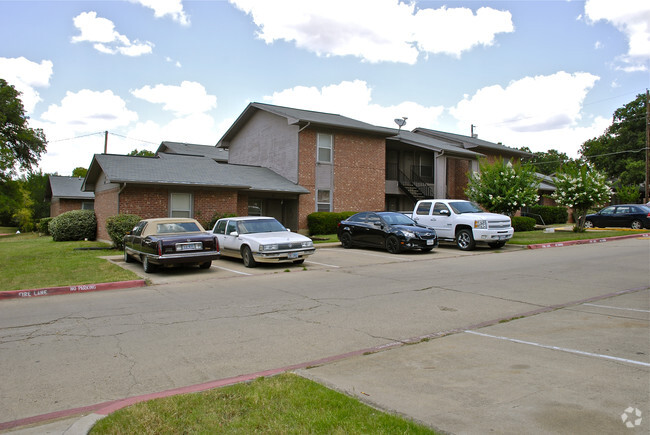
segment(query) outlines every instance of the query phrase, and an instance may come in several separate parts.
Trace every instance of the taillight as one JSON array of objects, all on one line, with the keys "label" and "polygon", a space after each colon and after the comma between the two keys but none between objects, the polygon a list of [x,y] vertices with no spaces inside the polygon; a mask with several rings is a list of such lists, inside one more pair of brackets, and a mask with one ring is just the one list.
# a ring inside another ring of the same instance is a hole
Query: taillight
[{"label": "taillight", "polygon": [[162,248],[162,241],[158,241],[158,255],[161,256],[162,256],[163,253]]},{"label": "taillight", "polygon": [[214,249],[215,251],[219,251],[219,246],[218,239],[215,237],[213,238],[214,242]]}]

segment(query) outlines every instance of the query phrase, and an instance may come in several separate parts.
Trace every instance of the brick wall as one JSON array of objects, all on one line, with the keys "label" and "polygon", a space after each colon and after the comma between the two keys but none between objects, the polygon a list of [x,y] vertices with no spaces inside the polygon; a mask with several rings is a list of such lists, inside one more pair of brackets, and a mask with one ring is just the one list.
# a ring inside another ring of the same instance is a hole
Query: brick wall
[{"label": "brick wall", "polygon": [[467,198],[464,192],[468,183],[468,175],[467,175],[471,168],[471,163],[469,160],[453,159],[447,159],[447,197],[453,199],[465,199]]},{"label": "brick wall", "polygon": [[74,210],[81,210],[83,201],[78,199],[67,199],[53,198],[50,207],[50,217],[55,217],[66,212]]},{"label": "brick wall", "polygon": [[106,230],[106,219],[111,216],[117,215],[118,211],[118,197],[119,187],[115,187],[114,189],[107,190],[99,192],[95,192],[95,202],[94,209],[97,220],[97,239],[103,241],[112,242]]}]

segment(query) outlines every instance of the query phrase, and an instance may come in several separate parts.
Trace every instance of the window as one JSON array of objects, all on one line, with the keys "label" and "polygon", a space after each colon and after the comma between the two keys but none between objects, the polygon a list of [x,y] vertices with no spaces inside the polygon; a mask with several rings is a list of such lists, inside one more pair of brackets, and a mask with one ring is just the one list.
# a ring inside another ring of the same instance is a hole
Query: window
[{"label": "window", "polygon": [[415,213],[418,215],[429,215],[432,203],[430,202],[421,202],[418,206],[418,207]]},{"label": "window", "polygon": [[235,221],[229,220],[226,229],[226,234],[229,235],[234,232],[237,232],[237,222]]},{"label": "window", "polygon": [[329,190],[317,190],[317,212],[331,212],[331,196]]},{"label": "window", "polygon": [[324,163],[332,163],[333,139],[333,135],[329,134],[319,133],[317,135],[317,161]]},{"label": "window", "polygon": [[445,204],[441,203],[436,203],[432,214],[435,215],[439,215],[443,214],[441,212],[445,211],[448,216],[450,214],[449,211],[449,210]]},{"label": "window", "polygon": [[171,193],[170,198],[170,217],[192,217],[192,195],[188,193]]},{"label": "window", "polygon": [[228,221],[222,220],[215,225],[215,228],[213,232],[217,234],[225,234],[225,230],[227,222]]},{"label": "window", "polygon": [[94,201],[84,201],[83,200],[81,209],[84,210],[94,210]]}]

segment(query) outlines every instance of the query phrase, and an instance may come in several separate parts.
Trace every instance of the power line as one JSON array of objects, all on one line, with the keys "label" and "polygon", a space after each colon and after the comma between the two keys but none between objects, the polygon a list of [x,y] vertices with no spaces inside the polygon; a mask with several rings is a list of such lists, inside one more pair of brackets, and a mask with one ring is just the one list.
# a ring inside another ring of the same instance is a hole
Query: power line
[{"label": "power line", "polygon": [[64,139],[48,140],[48,143],[59,142],[77,139],[91,136],[98,135],[102,135],[105,133],[103,132],[98,132],[94,133],[91,133],[83,135],[67,138]]},{"label": "power line", "polygon": [[148,144],[158,145],[158,143],[153,142],[145,140],[135,138],[126,136],[120,134],[109,132],[109,134],[123,138],[129,140],[139,142],[150,143]]}]

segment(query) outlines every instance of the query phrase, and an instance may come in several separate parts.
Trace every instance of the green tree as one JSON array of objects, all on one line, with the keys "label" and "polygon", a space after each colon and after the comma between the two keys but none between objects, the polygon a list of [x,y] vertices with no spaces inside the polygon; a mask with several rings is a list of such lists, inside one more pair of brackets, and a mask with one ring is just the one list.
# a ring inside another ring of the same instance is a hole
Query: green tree
[{"label": "green tree", "polygon": [[553,149],[547,151],[537,152],[533,152],[527,147],[520,147],[521,150],[531,153],[532,157],[526,159],[526,162],[531,164],[536,172],[546,175],[551,175],[559,171],[562,166],[573,161],[573,159],[569,158],[567,154]]},{"label": "green tree", "polygon": [[593,170],[586,164],[577,162],[563,167],[562,171],[556,175],[555,183],[557,190],[551,195],[558,204],[573,208],[574,222],[575,222],[574,231],[584,232],[584,224],[586,215],[589,209],[596,206],[603,205],[608,202],[611,196],[611,188],[607,183],[605,174],[599,171]]},{"label": "green tree", "polygon": [[73,168],[72,175],[74,177],[84,178],[86,175],[88,171],[88,169],[83,167],[78,167],[74,169]]},{"label": "green tree", "polygon": [[635,100],[616,110],[613,115],[613,122],[601,136],[588,140],[582,144],[580,152],[595,168],[603,172],[611,178],[618,178],[625,184],[641,184],[645,178],[645,154],[646,94],[638,94]]},{"label": "green tree", "polygon": [[43,174],[40,170],[37,172],[32,172],[21,178],[21,182],[24,188],[28,193],[29,199],[31,203],[30,209],[31,209],[33,218],[35,221],[50,215],[50,202],[45,200],[46,189],[49,175],[47,174]]},{"label": "green tree", "polygon": [[531,165],[518,163],[513,164],[509,161],[500,159],[491,164],[484,160],[480,164],[480,173],[476,173],[471,176],[465,192],[469,199],[476,202],[491,212],[500,213],[512,216],[522,207],[533,205],[539,200],[538,191],[539,182]]},{"label": "green tree", "polygon": [[46,139],[42,129],[33,129],[28,126],[28,118],[25,114],[24,107],[20,98],[20,93],[13,86],[8,84],[4,79],[0,79],[0,178],[4,181],[8,180],[18,168],[29,172],[38,161],[41,155],[46,149]]},{"label": "green tree", "polygon": [[130,156],[137,156],[154,157],[155,153],[151,151],[144,149],[141,150],[135,149],[128,154]]}]

